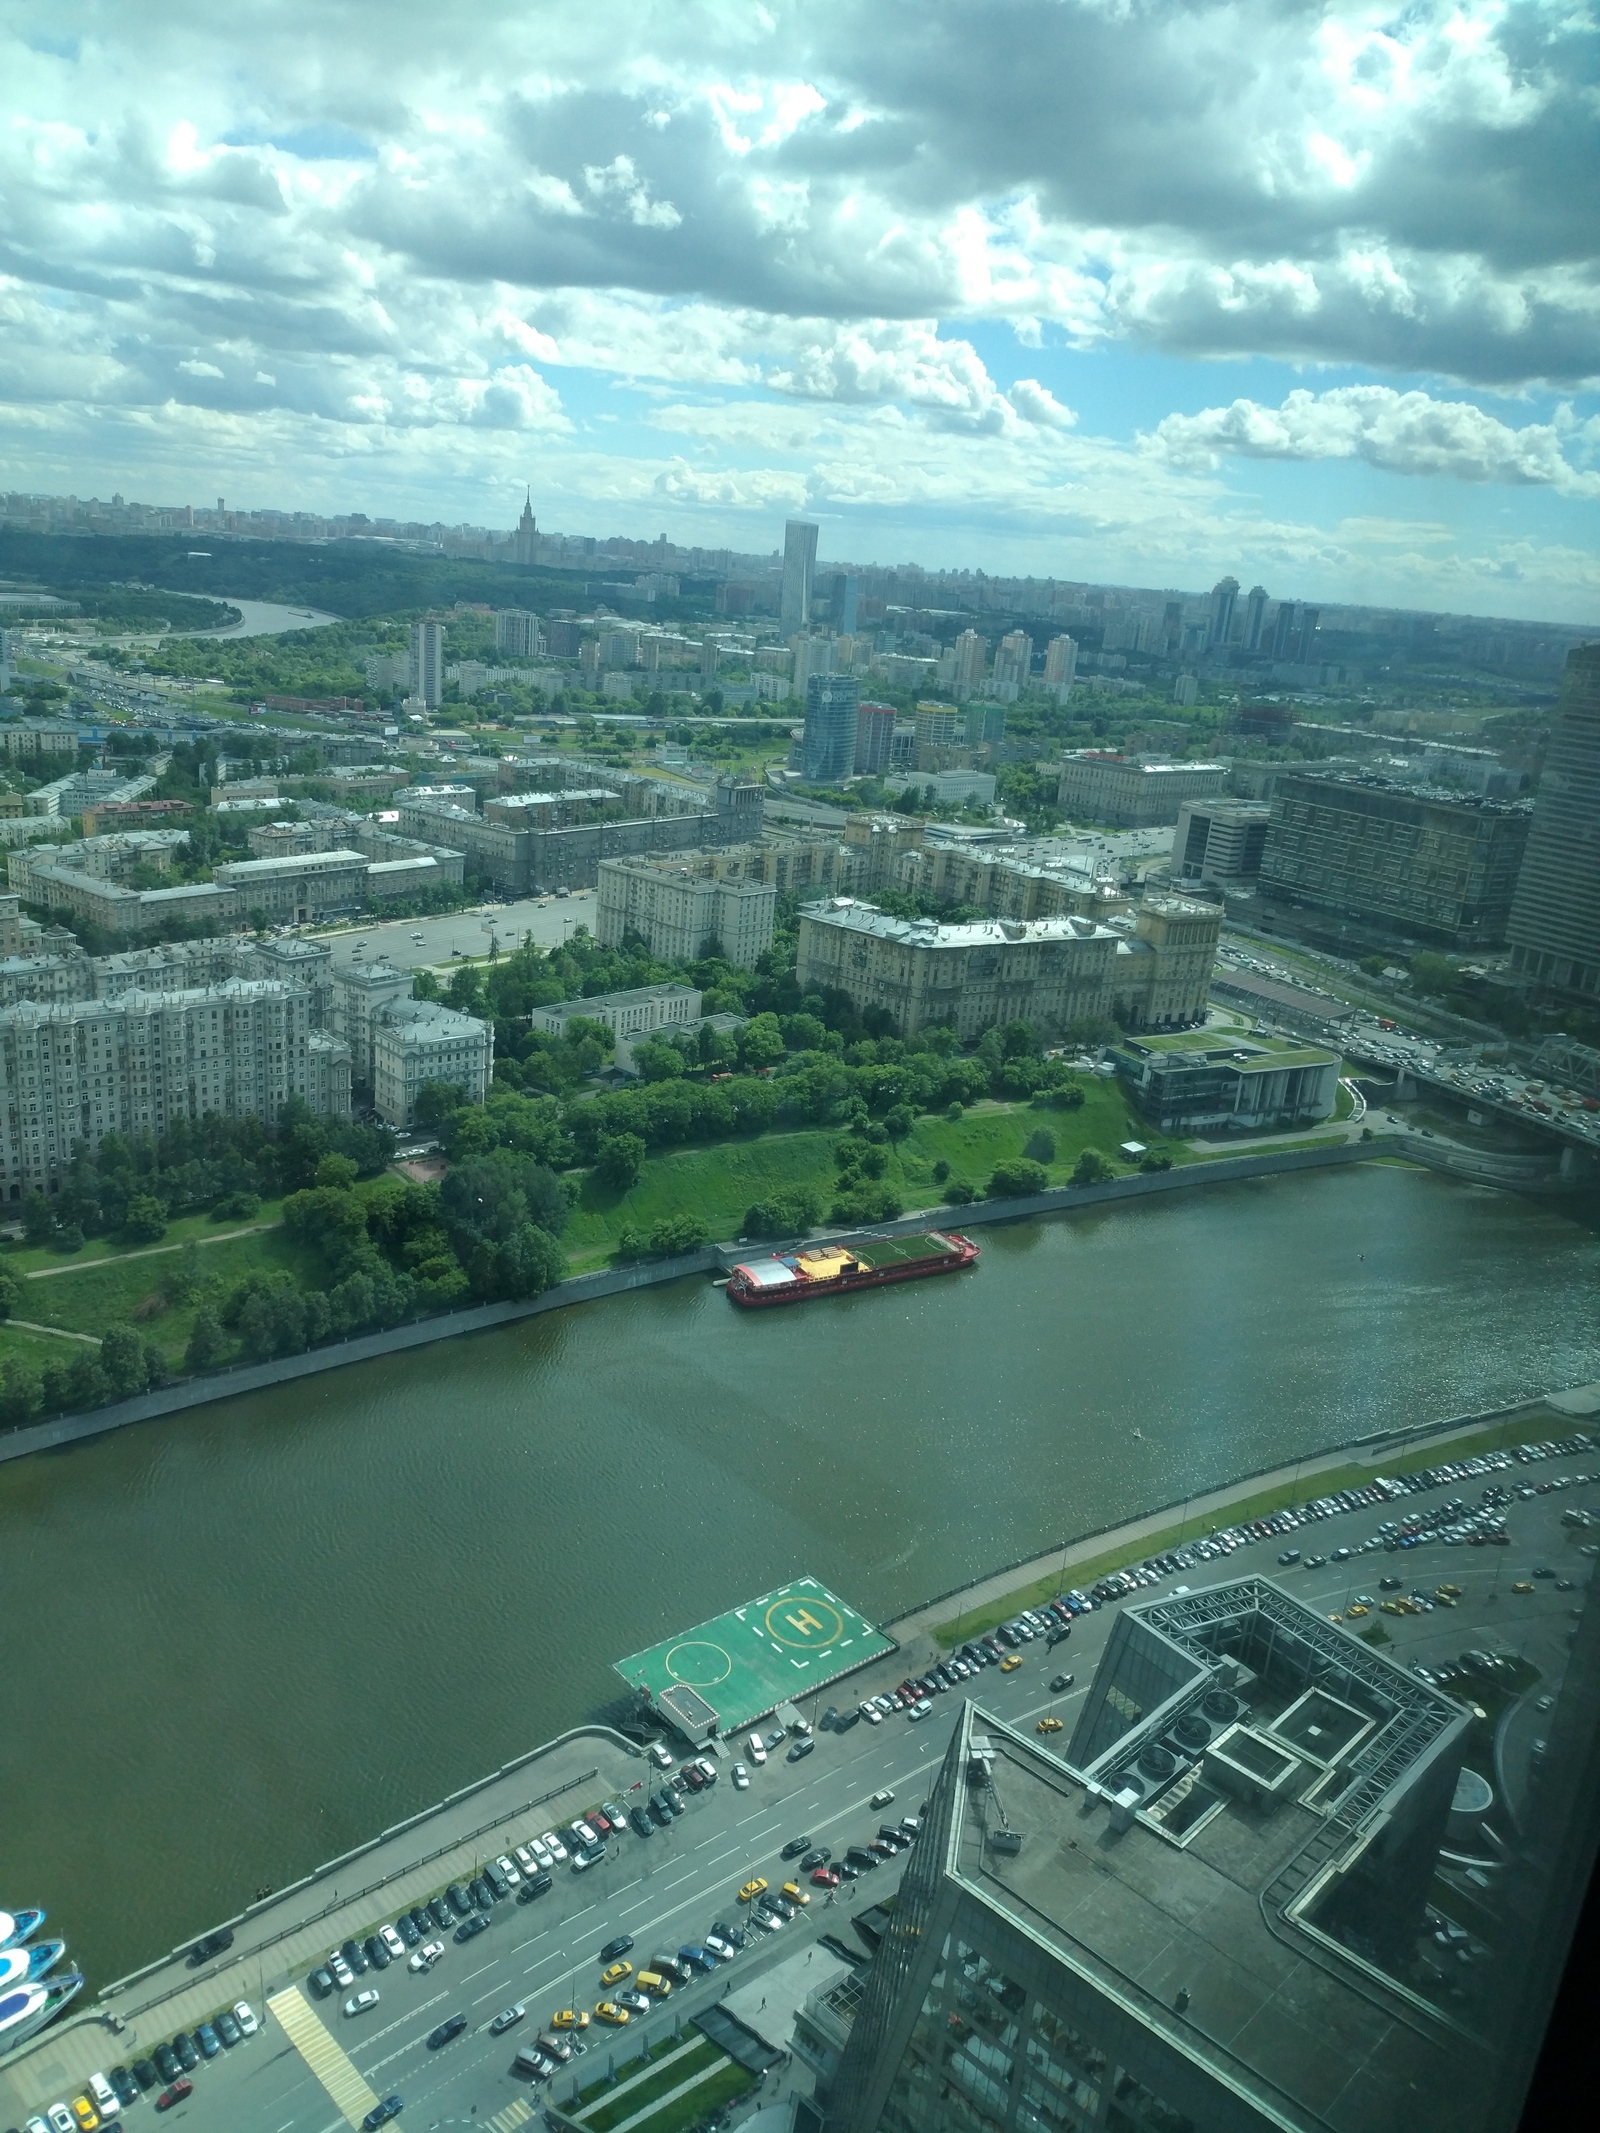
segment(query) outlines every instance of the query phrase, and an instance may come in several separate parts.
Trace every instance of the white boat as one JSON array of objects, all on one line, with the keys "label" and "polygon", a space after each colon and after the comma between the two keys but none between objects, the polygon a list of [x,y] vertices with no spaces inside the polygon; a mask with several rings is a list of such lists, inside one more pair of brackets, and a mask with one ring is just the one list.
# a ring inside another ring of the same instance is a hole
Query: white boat
[{"label": "white boat", "polygon": [[84,1980],[80,1973],[70,1971],[45,1983],[21,1984],[0,1992],[0,2059],[35,2035],[58,2016],[82,1987]]},{"label": "white boat", "polygon": [[0,1951],[0,1994],[20,1985],[42,1980],[65,1952],[65,1943],[57,1938]]},{"label": "white boat", "polygon": [[45,1921],[46,1913],[42,1908],[30,1908],[12,1912],[0,1910],[0,1951],[26,1942]]}]

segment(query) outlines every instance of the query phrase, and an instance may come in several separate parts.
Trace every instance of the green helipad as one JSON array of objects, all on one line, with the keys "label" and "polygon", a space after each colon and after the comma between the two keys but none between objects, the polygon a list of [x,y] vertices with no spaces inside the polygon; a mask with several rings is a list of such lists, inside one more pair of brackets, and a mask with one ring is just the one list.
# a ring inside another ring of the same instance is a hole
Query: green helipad
[{"label": "green helipad", "polygon": [[715,1731],[725,1737],[787,1702],[797,1702],[896,1647],[893,1642],[814,1578],[802,1578],[617,1663],[614,1669],[692,1737]]}]

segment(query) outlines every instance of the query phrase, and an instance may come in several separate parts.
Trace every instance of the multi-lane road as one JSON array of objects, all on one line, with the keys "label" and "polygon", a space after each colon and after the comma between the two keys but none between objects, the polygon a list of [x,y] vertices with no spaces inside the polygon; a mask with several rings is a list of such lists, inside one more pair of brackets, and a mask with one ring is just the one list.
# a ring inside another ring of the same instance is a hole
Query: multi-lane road
[{"label": "multi-lane road", "polygon": [[332,950],[334,966],[341,968],[356,960],[374,961],[385,955],[399,968],[448,966],[456,957],[484,957],[495,940],[502,954],[522,945],[526,938],[543,948],[558,946],[581,925],[593,930],[595,919],[595,890],[576,890],[566,897],[530,898],[507,904],[489,904],[441,916],[352,925],[324,932],[309,930],[309,937],[325,940]]},{"label": "multi-lane road", "polygon": [[[498,1904],[491,1929],[463,1946],[447,1936],[447,1952],[431,1972],[416,1976],[401,1962],[359,1981],[379,1991],[378,2005],[356,2018],[341,2014],[345,1994],[316,2002],[303,1979],[261,1974],[261,2034],[195,2071],[193,2096],[167,2115],[195,2133],[341,2133],[371,2098],[400,2093],[411,2133],[472,2121],[514,2133],[531,2091],[511,2073],[515,2051],[564,2006],[592,2009],[602,1996],[599,1948],[617,1934],[634,1936],[633,1963],[701,1939],[718,1919],[739,1919],[738,1887],[757,1874],[776,1887],[795,1870],[780,1860],[783,1844],[802,1835],[837,1852],[921,1804],[949,1740],[961,1697],[938,1698],[929,1717],[817,1734],[815,1752],[793,1764],[779,1750],[738,1790],[724,1761],[720,1781],[647,1841],[631,1835],[591,1872],[558,1871],[553,1890],[531,1904]],[[1589,1529],[1563,1523],[1573,1508],[1600,1513],[1600,1452],[1577,1452],[1493,1475],[1512,1488],[1566,1484],[1507,1507],[1512,1543],[1507,1549],[1429,1546],[1400,1553],[1359,1553],[1343,1564],[1277,1566],[1278,1543],[1261,1542],[1226,1565],[1201,1565],[1165,1578],[1148,1596],[1248,1572],[1271,1574],[1308,1605],[1333,1614],[1392,1571],[1424,1593],[1445,1578],[1462,1589],[1458,1607],[1383,1620],[1399,1663],[1438,1662],[1476,1645],[1519,1652],[1540,1668],[1539,1694],[1512,1715],[1531,1740],[1551,1723],[1539,1702],[1559,1693],[1574,1616],[1594,1567]],[[821,1890],[791,1925],[757,1936],[731,1966],[684,1989],[624,2032],[589,2027],[589,2050],[550,2085],[560,2101],[721,1995],[831,1930],[853,1941],[849,1919],[897,1886],[901,1859],[843,1887],[830,1905]],[[1051,1651],[1034,1642],[1013,1674],[986,1669],[970,1690],[993,1715],[1026,1729],[1048,1712],[1065,1719],[1064,1744],[1117,1609],[1112,1606],[1079,1619],[1071,1638]],[[1375,1531],[1381,1510],[1377,1506],[1331,1519],[1296,1536],[1305,1551],[1357,1545]],[[930,1661],[924,1637],[849,1681],[852,1696],[887,1688]],[[426,2046],[431,2030],[456,2013],[468,2018],[465,2034],[435,2053]],[[520,2000],[527,2018],[502,2037],[489,2033],[495,2014]],[[1419,1509],[1450,1493],[1476,1501],[1482,1479],[1416,1498]],[[160,2030],[141,2019],[134,2053],[149,2050]],[[396,1913],[375,1896],[365,1932]],[[512,1840],[538,1834],[549,1820],[534,1814]],[[872,1810],[872,1793],[892,1790],[893,1810]],[[1060,1695],[1048,1687],[1059,1671],[1076,1677]],[[593,1796],[613,1796],[597,1778]]]}]

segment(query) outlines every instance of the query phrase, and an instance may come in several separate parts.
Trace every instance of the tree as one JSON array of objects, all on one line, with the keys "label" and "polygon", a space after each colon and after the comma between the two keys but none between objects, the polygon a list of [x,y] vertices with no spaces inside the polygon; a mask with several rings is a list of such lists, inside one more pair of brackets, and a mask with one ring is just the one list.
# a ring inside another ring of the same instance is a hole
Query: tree
[{"label": "tree", "polygon": [[151,1244],[159,1242],[166,1235],[167,1221],[167,1209],[160,1200],[149,1194],[138,1194],[129,1199],[123,1225],[123,1232],[130,1242],[138,1244]]},{"label": "tree", "polygon": [[456,1111],[464,1106],[464,1092],[460,1085],[436,1081],[425,1082],[418,1090],[413,1107],[413,1117],[415,1124],[427,1130],[437,1130],[448,1123]]},{"label": "tree", "polygon": [[906,1138],[912,1130],[915,1122],[915,1113],[909,1104],[902,1103],[891,1107],[885,1114],[881,1123],[890,1138],[897,1141]]},{"label": "tree", "polygon": [[145,1391],[148,1383],[148,1371],[142,1339],[130,1326],[111,1326],[102,1338],[99,1359],[101,1368],[114,1395],[126,1397]]},{"label": "tree", "polygon": [[184,1370],[193,1375],[203,1374],[216,1368],[222,1358],[226,1345],[226,1338],[216,1312],[210,1304],[203,1304],[197,1311],[184,1359]]},{"label": "tree", "polygon": [[346,1155],[330,1154],[323,1157],[318,1164],[315,1174],[315,1184],[319,1187],[337,1187],[348,1188],[354,1186],[360,1174],[358,1165]]},{"label": "tree", "polygon": [[1055,1161],[1056,1143],[1054,1135],[1046,1128],[1038,1128],[1029,1137],[1025,1144],[1024,1156],[1045,1166]]},{"label": "tree", "polygon": [[767,1012],[752,1017],[738,1034],[740,1062],[749,1070],[774,1065],[784,1057],[787,1049],[778,1017],[775,1013]]},{"label": "tree", "polygon": [[663,1257],[686,1253],[706,1245],[710,1239],[709,1227],[697,1217],[684,1215],[664,1218],[653,1225],[648,1237],[648,1247],[651,1253]]},{"label": "tree", "polygon": [[634,1047],[633,1062],[638,1074],[647,1082],[656,1082],[683,1077],[685,1070],[684,1054],[673,1043],[652,1037]]},{"label": "tree", "polygon": [[1108,1158],[1096,1149],[1087,1148],[1082,1151],[1072,1174],[1071,1183],[1078,1185],[1091,1185],[1109,1180],[1116,1175],[1115,1167]]},{"label": "tree", "polygon": [[35,1189],[26,1196],[21,1205],[21,1218],[25,1240],[29,1245],[42,1246],[52,1241],[56,1227],[54,1214],[44,1196]]},{"label": "tree", "polygon": [[1049,1187],[1049,1175],[1042,1163],[1023,1157],[1002,1162],[996,1166],[989,1179],[988,1192],[991,1197],[1026,1196],[1044,1192]]},{"label": "tree", "polygon": [[593,1173],[598,1182],[620,1193],[631,1187],[639,1176],[646,1154],[645,1142],[638,1134],[624,1133],[607,1137],[601,1141]]},{"label": "tree", "polygon": [[97,1351],[86,1346],[71,1362],[67,1375],[67,1398],[73,1407],[82,1409],[93,1408],[104,1403],[110,1392],[109,1382],[101,1368]]},{"label": "tree", "polygon": [[0,1370],[0,1424],[16,1427],[39,1413],[43,1400],[43,1390],[38,1373],[22,1357],[7,1358]]},{"label": "tree", "polygon": [[8,1267],[0,1266],[0,1320],[7,1318],[18,1308],[23,1298],[22,1285],[13,1271]]}]

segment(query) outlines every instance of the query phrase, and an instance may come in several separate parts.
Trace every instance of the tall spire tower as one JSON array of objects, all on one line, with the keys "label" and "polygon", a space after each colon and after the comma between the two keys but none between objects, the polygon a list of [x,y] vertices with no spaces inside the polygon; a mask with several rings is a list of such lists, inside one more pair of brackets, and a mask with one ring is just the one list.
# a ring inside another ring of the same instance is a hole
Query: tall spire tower
[{"label": "tall spire tower", "polygon": [[515,562],[522,567],[532,567],[535,561],[535,550],[537,535],[536,523],[531,508],[531,490],[526,495],[523,511],[515,531]]}]

